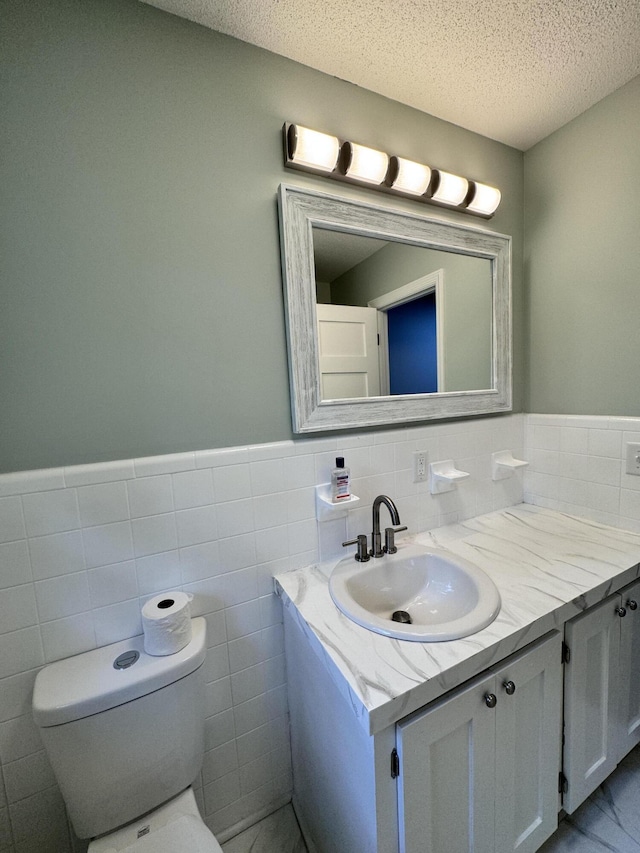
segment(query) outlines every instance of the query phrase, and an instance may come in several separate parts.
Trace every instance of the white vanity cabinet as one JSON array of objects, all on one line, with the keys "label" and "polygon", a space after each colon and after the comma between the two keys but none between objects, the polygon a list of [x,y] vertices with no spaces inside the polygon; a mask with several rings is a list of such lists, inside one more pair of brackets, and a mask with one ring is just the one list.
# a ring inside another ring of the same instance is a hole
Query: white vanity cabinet
[{"label": "white vanity cabinet", "polygon": [[368,734],[331,677],[316,647],[304,641],[298,620],[285,608],[285,639],[288,671],[295,809],[311,853],[521,853],[533,853],[557,828],[559,805],[558,783],[561,753],[562,679],[562,635],[556,630],[431,703],[373,735]]},{"label": "white vanity cabinet", "polygon": [[[424,542],[460,556],[473,554],[479,566],[500,581],[501,611],[488,629],[456,642],[414,643],[382,637],[351,622],[333,604],[324,565],[281,574],[276,581],[283,597],[293,770],[293,802],[311,853],[534,853],[555,829],[560,808],[572,812],[640,739],[640,535],[524,504],[424,535]],[[561,770],[569,780],[563,800],[560,795]],[[487,694],[496,695],[495,708],[487,705]],[[571,653],[566,661],[563,637]]]},{"label": "white vanity cabinet", "polygon": [[568,660],[565,669],[565,716],[564,771],[566,779],[566,789],[563,799],[563,808],[570,814],[604,781],[628,751],[640,741],[640,581],[636,581],[565,624],[565,640]]},{"label": "white vanity cabinet", "polygon": [[561,637],[556,631],[466,685],[397,724],[399,850],[403,853],[472,853],[532,853],[555,831],[558,820],[558,785],[562,715],[562,682]]}]

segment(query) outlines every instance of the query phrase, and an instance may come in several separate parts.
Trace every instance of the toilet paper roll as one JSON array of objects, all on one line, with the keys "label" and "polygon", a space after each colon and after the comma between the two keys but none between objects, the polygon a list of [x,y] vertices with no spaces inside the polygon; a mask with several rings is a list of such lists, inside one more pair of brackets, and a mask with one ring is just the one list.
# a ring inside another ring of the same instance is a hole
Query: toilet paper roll
[{"label": "toilet paper roll", "polygon": [[193,596],[180,591],[175,591],[158,595],[146,602],[141,611],[144,636],[144,649],[147,654],[155,656],[169,655],[178,652],[190,642],[192,635],[190,605]]}]

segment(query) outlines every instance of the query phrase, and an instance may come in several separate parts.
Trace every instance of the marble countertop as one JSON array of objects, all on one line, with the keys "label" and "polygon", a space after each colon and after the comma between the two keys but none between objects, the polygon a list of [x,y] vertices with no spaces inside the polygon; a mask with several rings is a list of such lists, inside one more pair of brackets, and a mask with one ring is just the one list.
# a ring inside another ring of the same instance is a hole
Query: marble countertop
[{"label": "marble countertop", "polygon": [[522,504],[404,539],[439,548],[474,562],[494,580],[502,596],[502,607],[494,623],[481,631],[464,639],[438,643],[418,643],[388,638],[358,626],[339,611],[329,595],[328,578],[338,560],[277,575],[276,586],[288,615],[296,621],[365,729],[373,735],[550,631],[562,627],[563,623],[640,576],[640,535],[551,510]]}]

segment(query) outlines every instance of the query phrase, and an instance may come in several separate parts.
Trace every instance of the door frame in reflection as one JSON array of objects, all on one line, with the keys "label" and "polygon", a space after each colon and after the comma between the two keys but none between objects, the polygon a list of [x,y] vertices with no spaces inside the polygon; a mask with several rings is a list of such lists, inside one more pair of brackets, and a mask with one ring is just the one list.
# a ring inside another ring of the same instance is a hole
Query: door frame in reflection
[{"label": "door frame in reflection", "polygon": [[430,273],[370,301],[368,305],[377,309],[378,323],[381,395],[390,395],[390,379],[388,337],[388,326],[387,311],[435,291],[436,307],[437,376],[438,392],[445,392],[444,371],[444,269],[439,269]]}]

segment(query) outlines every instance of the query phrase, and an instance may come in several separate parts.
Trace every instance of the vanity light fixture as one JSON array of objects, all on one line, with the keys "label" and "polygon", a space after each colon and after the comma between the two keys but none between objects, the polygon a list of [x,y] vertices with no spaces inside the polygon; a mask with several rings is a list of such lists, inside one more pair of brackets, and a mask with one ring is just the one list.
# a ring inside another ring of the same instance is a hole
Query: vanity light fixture
[{"label": "vanity light fixture", "polygon": [[389,156],[384,152],[358,144],[346,141],[343,145],[343,152],[345,176],[357,181],[376,185],[380,185],[385,180],[389,166]]},{"label": "vanity light fixture", "polygon": [[468,211],[488,216],[492,215],[500,204],[501,198],[501,193],[499,189],[491,186],[476,182],[472,182],[473,195],[466,208]]},{"label": "vanity light fixture", "polygon": [[301,126],[291,124],[285,134],[285,140],[287,155],[295,166],[332,173],[336,166],[340,152],[340,143],[336,137]]},{"label": "vanity light fixture", "polygon": [[393,156],[391,159],[391,166],[395,173],[391,183],[391,189],[412,195],[421,196],[425,194],[431,181],[432,171],[428,166],[407,159]]},{"label": "vanity light fixture", "polygon": [[435,190],[432,195],[432,199],[443,203],[455,206],[461,205],[467,197],[469,187],[469,183],[467,179],[445,171],[437,170],[438,178],[438,182]]},{"label": "vanity light fixture", "polygon": [[284,126],[285,167],[319,174],[350,183],[363,184],[380,191],[406,196],[424,202],[443,206],[486,218],[492,217],[501,201],[501,193],[497,188],[407,159],[299,125],[286,122]]}]

